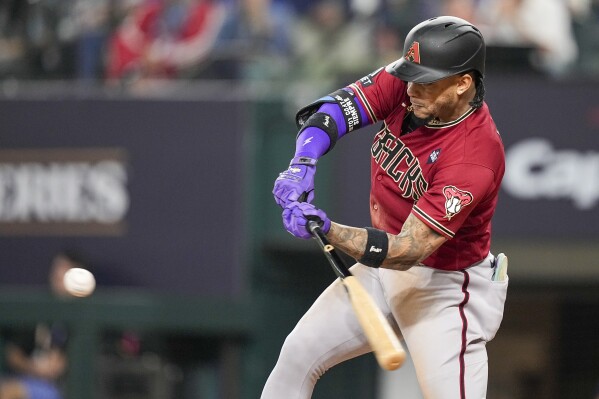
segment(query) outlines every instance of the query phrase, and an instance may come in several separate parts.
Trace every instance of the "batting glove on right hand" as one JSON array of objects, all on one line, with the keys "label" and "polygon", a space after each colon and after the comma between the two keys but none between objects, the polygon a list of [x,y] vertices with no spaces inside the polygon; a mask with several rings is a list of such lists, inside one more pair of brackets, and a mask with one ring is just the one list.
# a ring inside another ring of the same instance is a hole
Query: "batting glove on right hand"
[{"label": "batting glove on right hand", "polygon": [[305,197],[300,200],[310,203],[314,200],[314,178],[316,171],[316,164],[317,160],[304,157],[296,157],[291,162],[289,168],[285,171],[280,173],[274,184],[273,193],[276,203],[282,208],[284,208],[294,201],[298,201],[305,193]]},{"label": "batting glove on right hand", "polygon": [[314,220],[320,224],[322,231],[326,234],[330,230],[331,222],[324,211],[318,209],[312,204],[304,202],[291,202],[284,210],[282,215],[283,219],[283,224],[288,232],[298,238],[307,239],[311,238],[312,236],[308,228],[308,220]]}]

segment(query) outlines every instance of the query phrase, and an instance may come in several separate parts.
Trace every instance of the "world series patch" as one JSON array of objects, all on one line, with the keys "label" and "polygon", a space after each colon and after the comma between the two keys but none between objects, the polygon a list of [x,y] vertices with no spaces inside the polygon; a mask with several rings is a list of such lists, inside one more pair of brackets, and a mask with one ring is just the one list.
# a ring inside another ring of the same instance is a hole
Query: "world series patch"
[{"label": "world series patch", "polygon": [[439,157],[440,153],[441,153],[441,149],[440,148],[431,152],[431,153],[428,158],[427,163],[427,164],[431,164],[436,162]]}]

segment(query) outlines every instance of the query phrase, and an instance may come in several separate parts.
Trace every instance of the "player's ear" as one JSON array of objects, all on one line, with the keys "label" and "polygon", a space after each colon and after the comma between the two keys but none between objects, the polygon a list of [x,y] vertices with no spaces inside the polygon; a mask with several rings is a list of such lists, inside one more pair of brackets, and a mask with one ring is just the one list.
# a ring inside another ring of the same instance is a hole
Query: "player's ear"
[{"label": "player's ear", "polygon": [[474,86],[474,78],[472,73],[466,73],[462,75],[458,75],[459,77],[457,83],[457,93],[458,95],[462,95],[467,92],[470,88]]}]

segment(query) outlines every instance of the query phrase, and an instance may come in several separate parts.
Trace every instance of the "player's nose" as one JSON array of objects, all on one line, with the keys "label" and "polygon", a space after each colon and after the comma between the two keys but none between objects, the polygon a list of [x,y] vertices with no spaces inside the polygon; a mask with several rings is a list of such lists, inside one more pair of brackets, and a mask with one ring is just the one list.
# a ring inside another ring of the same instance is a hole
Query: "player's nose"
[{"label": "player's nose", "polygon": [[414,82],[408,82],[407,85],[407,92],[408,96],[412,97],[416,95],[417,93],[417,86],[419,85],[412,83]]}]

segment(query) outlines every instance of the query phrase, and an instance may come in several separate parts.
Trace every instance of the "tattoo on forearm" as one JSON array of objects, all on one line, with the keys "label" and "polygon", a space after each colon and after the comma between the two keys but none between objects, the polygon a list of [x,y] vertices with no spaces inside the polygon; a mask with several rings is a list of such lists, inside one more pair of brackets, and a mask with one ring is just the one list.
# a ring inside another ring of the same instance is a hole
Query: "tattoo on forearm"
[{"label": "tattoo on forearm", "polygon": [[360,259],[363,255],[367,240],[367,233],[365,229],[345,226],[332,222],[330,231],[327,236],[333,245],[334,245],[347,254],[356,259]]},{"label": "tattoo on forearm", "polygon": [[443,237],[427,226],[418,219],[410,215],[406,221],[399,235],[390,235],[389,247],[390,249],[387,257],[383,264],[384,267],[400,270],[406,270],[413,266],[418,264],[438,248],[445,240]]},{"label": "tattoo on forearm", "polygon": [[[446,238],[434,231],[413,215],[409,215],[399,235],[388,234],[389,240],[389,247],[387,256],[381,267],[399,270],[406,270],[415,265],[417,265],[423,260],[429,256],[445,242]],[[332,244],[347,254],[356,259],[360,259],[364,254],[367,238],[367,232],[365,229],[345,226],[332,222],[328,237]]]}]

